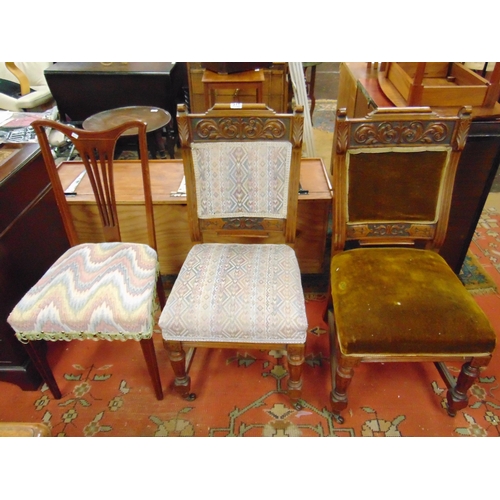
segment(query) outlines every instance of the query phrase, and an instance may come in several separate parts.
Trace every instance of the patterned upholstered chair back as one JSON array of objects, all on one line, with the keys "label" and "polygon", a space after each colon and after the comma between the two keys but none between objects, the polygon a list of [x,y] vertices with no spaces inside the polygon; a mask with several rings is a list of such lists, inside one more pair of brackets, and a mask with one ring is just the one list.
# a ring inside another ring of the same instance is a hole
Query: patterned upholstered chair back
[{"label": "patterned upholstered chair back", "polygon": [[338,110],[334,162],[334,251],[342,251],[348,242],[356,241],[362,244],[411,244],[439,250],[445,236],[457,163],[464,145],[470,123],[470,109],[463,108],[460,118],[438,116],[428,108],[410,108],[406,111],[381,108],[364,118],[349,119],[344,110]]},{"label": "patterned upholstered chair back", "polygon": [[233,109],[228,105],[218,105],[202,115],[187,114],[185,106],[180,105],[178,111],[178,123],[185,169],[187,194],[192,241],[242,242],[247,243],[254,241],[261,243],[294,242],[295,235],[303,128],[302,108],[291,115],[277,114],[264,105],[245,105],[240,109]]}]

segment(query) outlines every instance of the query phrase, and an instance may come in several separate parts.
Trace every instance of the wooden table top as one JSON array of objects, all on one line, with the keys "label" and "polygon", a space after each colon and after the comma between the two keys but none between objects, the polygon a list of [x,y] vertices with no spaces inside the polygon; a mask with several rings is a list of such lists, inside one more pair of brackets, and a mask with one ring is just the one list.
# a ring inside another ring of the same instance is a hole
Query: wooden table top
[{"label": "wooden table top", "polygon": [[203,74],[202,79],[202,83],[239,83],[258,82],[262,82],[265,80],[264,71],[261,69],[229,74],[220,74],[206,69]]},{"label": "wooden table top", "polygon": [[[147,106],[128,106],[99,112],[87,118],[82,125],[83,129],[96,132],[118,126],[129,121],[138,119],[147,123],[147,132],[154,131],[167,125],[171,119],[171,114],[159,107]],[[129,129],[121,135],[135,135],[137,132],[133,129]]]},{"label": "wooden table top", "polygon": [[92,62],[57,62],[47,68],[44,72],[50,75],[56,73],[67,73],[65,74],[78,73],[107,74],[129,74],[133,73],[148,74],[169,74],[175,65],[173,62],[114,62],[110,63]]},{"label": "wooden table top", "polygon": [[[186,196],[172,196],[173,192],[177,191],[184,177],[183,160],[175,159],[173,160],[154,160],[149,162],[153,200],[154,204],[186,204]],[[119,160],[114,162],[116,195],[119,203],[130,204],[141,203],[143,199],[142,186],[142,177],[139,160]],[[321,158],[302,158],[301,163],[300,183],[302,187],[308,191],[308,195],[299,195],[299,200],[307,200],[312,201],[332,199],[332,188],[325,168]],[[65,190],[71,183],[84,169],[83,163],[78,161],[62,162],[58,169],[63,187]],[[68,197],[68,203],[73,204],[93,204],[95,200],[88,176],[85,175],[76,190],[78,196]]]}]

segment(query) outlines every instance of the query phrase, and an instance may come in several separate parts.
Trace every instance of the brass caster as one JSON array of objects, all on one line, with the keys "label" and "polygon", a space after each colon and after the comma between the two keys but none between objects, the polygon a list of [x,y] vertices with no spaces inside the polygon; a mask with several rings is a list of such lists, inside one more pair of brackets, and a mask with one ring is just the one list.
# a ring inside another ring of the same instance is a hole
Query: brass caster
[{"label": "brass caster", "polygon": [[293,407],[298,411],[302,410],[303,409],[303,405],[299,402],[297,402],[293,404]]},{"label": "brass caster", "polygon": [[340,414],[338,414],[332,413],[332,416],[335,421],[340,424],[343,424],[345,420],[344,419]]},{"label": "brass caster", "polygon": [[196,399],[196,395],[195,393],[191,393],[186,396],[183,398],[187,401],[194,401]]}]

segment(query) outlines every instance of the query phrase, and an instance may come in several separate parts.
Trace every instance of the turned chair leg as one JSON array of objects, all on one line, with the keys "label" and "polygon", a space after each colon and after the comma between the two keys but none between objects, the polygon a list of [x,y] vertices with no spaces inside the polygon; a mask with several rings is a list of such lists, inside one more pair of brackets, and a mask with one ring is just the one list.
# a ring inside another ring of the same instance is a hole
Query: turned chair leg
[{"label": "turned chair leg", "polygon": [[332,381],[331,404],[332,412],[335,418],[339,423],[343,423],[344,419],[340,415],[341,411],[345,409],[348,405],[347,391],[354,374],[354,368],[358,365],[360,361],[346,358],[344,358],[339,354],[338,345],[334,353],[331,357],[332,373]]},{"label": "turned chair leg", "polygon": [[149,374],[151,378],[155,392],[156,397],[159,401],[163,399],[163,394],[161,381],[158,367],[153,338],[143,339],[140,342],[143,353],[148,369]]},{"label": "turned chair leg", "polygon": [[490,358],[474,358],[469,362],[464,363],[458,376],[456,383],[450,386],[447,392],[447,400],[448,406],[447,411],[450,416],[454,417],[460,409],[467,407],[468,403],[468,391],[479,376],[480,371],[480,367],[488,365]]},{"label": "turned chair leg", "polygon": [[176,390],[180,396],[189,401],[195,400],[196,395],[190,392],[190,387],[191,381],[186,368],[186,354],[182,346],[182,343],[177,341],[165,341],[164,342],[165,349],[167,350],[171,365],[175,375],[174,385]]},{"label": "turned chair leg", "polygon": [[24,346],[34,365],[40,374],[43,380],[47,385],[52,394],[55,399],[61,399],[62,395],[46,359],[45,355],[39,353],[39,351],[35,348],[31,342],[27,342]]},{"label": "turned chair leg", "polygon": [[288,387],[288,393],[293,405],[296,409],[300,409],[303,407],[300,403],[302,392],[302,384],[303,386],[302,377],[303,365],[305,358],[304,354],[305,352],[305,344],[289,344],[287,347],[287,356],[289,372]]}]

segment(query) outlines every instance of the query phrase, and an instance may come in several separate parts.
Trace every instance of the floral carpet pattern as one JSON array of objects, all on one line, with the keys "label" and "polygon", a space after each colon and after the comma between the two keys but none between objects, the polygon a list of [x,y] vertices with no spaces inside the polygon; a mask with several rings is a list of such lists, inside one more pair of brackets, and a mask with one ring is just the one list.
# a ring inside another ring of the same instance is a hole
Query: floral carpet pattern
[{"label": "floral carpet pattern", "polygon": [[[322,289],[326,280],[304,280],[309,327],[304,374],[302,409],[293,408],[286,394],[287,369],[284,353],[280,351],[250,351],[198,349],[191,364],[192,389],[198,397],[190,403],[177,396],[173,389],[173,375],[158,331],[154,337],[165,397],[163,401],[156,401],[139,344],[132,342],[60,342],[49,345],[49,361],[63,393],[62,400],[55,400],[44,384],[39,391],[22,391],[16,386],[1,382],[0,421],[44,422],[51,428],[52,436],[112,436],[189,437],[262,436],[266,437],[441,436],[500,436],[500,356],[496,351],[492,361],[472,388],[468,407],[450,419],[445,410],[445,386],[432,364],[408,363],[364,364],[358,368],[350,388],[350,404],[340,425],[329,411],[330,371],[328,328],[322,317],[327,296]],[[500,214],[485,209],[471,247],[478,262],[494,276],[496,283],[500,283]],[[499,300],[498,292],[477,295],[477,301]],[[458,374],[459,366],[450,365],[452,373]],[[166,280],[165,287],[170,287],[173,280]]]}]

